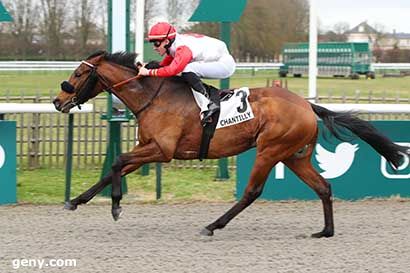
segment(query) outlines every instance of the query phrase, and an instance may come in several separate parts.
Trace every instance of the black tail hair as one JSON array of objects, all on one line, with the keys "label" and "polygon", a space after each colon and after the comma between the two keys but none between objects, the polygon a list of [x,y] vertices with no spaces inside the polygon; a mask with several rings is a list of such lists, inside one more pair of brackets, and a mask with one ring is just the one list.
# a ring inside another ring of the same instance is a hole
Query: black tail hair
[{"label": "black tail hair", "polygon": [[333,135],[340,140],[346,141],[346,133],[338,129],[338,127],[343,127],[349,130],[361,139],[369,144],[391,164],[398,168],[403,161],[405,155],[409,156],[410,150],[408,147],[401,146],[394,143],[380,132],[367,121],[358,118],[349,113],[337,113],[320,106],[310,103],[313,110],[318,117],[322,119],[324,124]]}]

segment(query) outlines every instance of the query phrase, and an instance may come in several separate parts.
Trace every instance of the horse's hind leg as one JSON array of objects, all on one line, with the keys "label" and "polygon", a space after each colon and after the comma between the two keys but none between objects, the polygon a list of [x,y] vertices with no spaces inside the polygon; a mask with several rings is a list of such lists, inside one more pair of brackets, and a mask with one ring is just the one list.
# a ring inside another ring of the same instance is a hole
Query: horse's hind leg
[{"label": "horse's hind leg", "polygon": [[334,234],[333,207],[332,204],[332,193],[330,184],[314,169],[310,161],[310,156],[313,149],[313,144],[308,154],[302,158],[298,158],[297,156],[293,156],[293,157],[284,161],[284,164],[288,167],[305,183],[317,193],[321,200],[323,205],[324,215],[324,221],[325,225],[324,229],[320,232],[313,234],[312,233],[312,237],[318,238],[323,237],[332,237]]},{"label": "horse's hind leg", "polygon": [[242,211],[256,200],[260,196],[262,192],[267,178],[272,168],[279,160],[275,160],[274,156],[277,150],[267,148],[262,152],[258,151],[253,168],[251,173],[249,182],[246,188],[243,196],[238,203],[237,203],[228,211],[214,222],[203,229],[201,232],[202,235],[212,236],[215,229],[221,229],[225,227],[230,221]]}]

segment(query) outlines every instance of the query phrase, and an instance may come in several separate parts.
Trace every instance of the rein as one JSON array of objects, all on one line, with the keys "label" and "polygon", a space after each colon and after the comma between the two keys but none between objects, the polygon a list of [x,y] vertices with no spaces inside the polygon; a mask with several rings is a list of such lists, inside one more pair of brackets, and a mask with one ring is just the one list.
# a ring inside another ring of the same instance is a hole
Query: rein
[{"label": "rein", "polygon": [[[165,81],[165,79],[163,79],[160,84],[158,88],[156,90],[154,94],[139,110],[134,112],[134,114],[136,117],[147,108],[152,104],[152,102],[159,93]],[[115,88],[119,87],[132,81],[133,80],[139,79],[143,77],[144,76],[137,75],[135,76],[130,78],[122,81],[118,83],[114,84],[110,87],[106,87],[107,91],[112,92],[111,90],[115,90]],[[104,85],[108,86],[107,85],[104,78],[101,79],[104,79]],[[98,77],[103,77],[101,76],[97,73]]]},{"label": "rein", "polygon": [[[94,87],[96,83],[95,79],[98,78],[103,83],[104,89],[111,93],[117,88],[122,86],[134,80],[142,78],[144,76],[137,75],[122,81],[114,84],[110,86],[107,81],[103,76],[98,73],[97,69],[97,65],[94,65],[86,61],[82,61],[81,63],[86,65],[92,69],[89,75],[84,84],[83,84],[78,92],[76,92],[74,86],[69,83],[68,81],[64,81],[61,85],[61,89],[69,93],[77,93],[71,100],[71,105],[78,106],[81,110],[81,105],[84,94],[90,88]],[[154,94],[139,110],[134,112],[134,115],[137,116],[152,104],[152,102],[159,93],[166,79],[163,79]],[[93,86],[91,87],[91,83]],[[116,65],[115,63],[112,64]]]}]

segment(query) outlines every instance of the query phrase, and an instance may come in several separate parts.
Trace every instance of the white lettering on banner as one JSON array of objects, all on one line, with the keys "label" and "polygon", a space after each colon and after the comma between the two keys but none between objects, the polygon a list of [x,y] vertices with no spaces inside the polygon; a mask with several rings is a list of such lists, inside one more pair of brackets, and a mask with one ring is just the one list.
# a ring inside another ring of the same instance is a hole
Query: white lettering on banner
[{"label": "white lettering on banner", "polygon": [[0,144],[0,168],[2,168],[5,162],[5,152],[2,146]]},{"label": "white lettering on banner", "polygon": [[[381,157],[381,173],[382,173],[384,177],[392,179],[409,179],[410,177],[410,160],[409,156],[402,153],[404,154],[402,154],[404,158],[402,164],[396,169],[391,168],[384,157]],[[407,147],[410,149],[410,142],[395,142],[396,144]]]}]

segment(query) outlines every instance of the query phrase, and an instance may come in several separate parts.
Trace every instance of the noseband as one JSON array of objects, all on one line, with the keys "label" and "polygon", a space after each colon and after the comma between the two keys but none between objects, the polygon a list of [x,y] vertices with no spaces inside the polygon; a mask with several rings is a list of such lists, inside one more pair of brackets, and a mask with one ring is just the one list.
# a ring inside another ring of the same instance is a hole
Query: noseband
[{"label": "noseband", "polygon": [[63,81],[61,84],[61,89],[66,92],[71,94],[75,93],[76,95],[75,96],[71,98],[71,105],[77,106],[81,109],[80,105],[86,101],[87,99],[87,93],[94,88],[100,77],[100,76],[97,72],[97,66],[85,61],[80,62],[86,65],[91,68],[90,72],[87,78],[81,86],[76,90],[76,89],[72,84],[67,81]]},{"label": "noseband", "polygon": [[[70,94],[77,94],[71,98],[71,102],[66,105],[69,106],[78,106],[79,109],[81,109],[80,105],[84,103],[88,99],[86,94],[91,90],[94,89],[99,79],[100,80],[105,90],[112,93],[115,88],[119,87],[133,80],[141,78],[143,76],[137,75],[135,76],[115,84],[109,85],[105,78],[97,72],[97,66],[83,60],[81,63],[86,65],[91,68],[90,72],[87,78],[81,86],[77,90],[72,84],[67,81],[63,81],[61,84],[61,89],[66,92]],[[141,112],[151,105],[152,101],[158,94],[165,81],[164,78],[151,98],[138,110],[133,113],[137,116]]]}]

